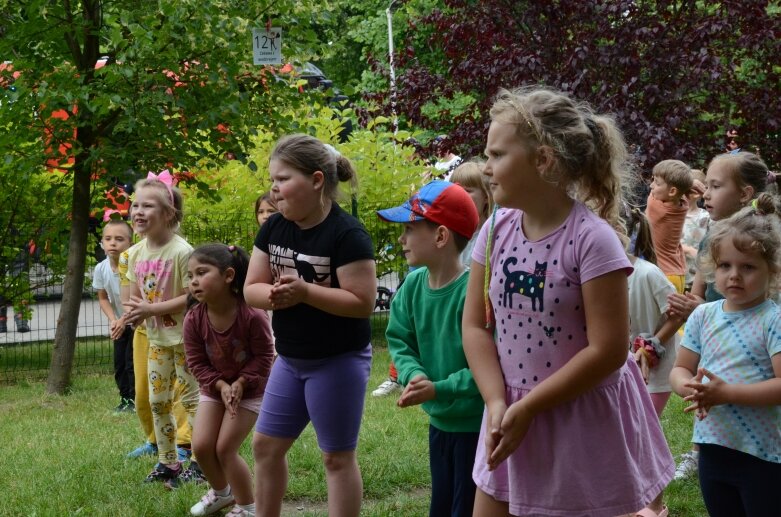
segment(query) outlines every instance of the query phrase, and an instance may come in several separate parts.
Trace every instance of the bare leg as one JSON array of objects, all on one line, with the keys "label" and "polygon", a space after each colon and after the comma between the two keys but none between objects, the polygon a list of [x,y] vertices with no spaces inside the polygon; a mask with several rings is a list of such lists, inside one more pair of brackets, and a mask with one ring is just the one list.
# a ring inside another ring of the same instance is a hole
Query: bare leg
[{"label": "bare leg", "polygon": [[325,468],[328,491],[328,504],[329,516],[336,517],[357,517],[360,513],[363,488],[361,475],[357,460],[356,451],[342,451],[340,452],[323,452],[323,460]]},{"label": "bare leg", "polygon": [[198,463],[210,484],[216,490],[222,490],[227,486],[228,482],[217,455],[217,444],[223,423],[224,415],[227,415],[224,405],[220,402],[200,402],[198,407],[193,428],[192,441],[193,451],[197,458]]},{"label": "bare leg", "polygon": [[473,517],[489,517],[512,516],[509,512],[509,503],[498,501],[478,488],[477,487]]},{"label": "bare leg", "polygon": [[278,438],[255,432],[253,440],[253,453],[255,464],[255,489],[256,517],[278,517],[281,513],[282,501],[287,487],[288,473],[286,454],[295,441],[294,439]]},{"label": "bare leg", "polygon": [[253,503],[254,498],[250,468],[239,454],[239,448],[252,429],[257,419],[258,414],[243,408],[238,408],[235,418],[226,411],[223,416],[222,423],[216,445],[216,455],[222,470],[227,481],[230,485],[237,504],[245,505]]}]

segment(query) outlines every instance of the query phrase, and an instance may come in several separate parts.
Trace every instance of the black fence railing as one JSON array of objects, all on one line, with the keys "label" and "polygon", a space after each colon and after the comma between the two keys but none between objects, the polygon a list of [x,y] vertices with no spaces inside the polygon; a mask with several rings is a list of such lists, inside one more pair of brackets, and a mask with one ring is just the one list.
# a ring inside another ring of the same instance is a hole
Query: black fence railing
[{"label": "black fence railing", "polygon": [[[28,378],[40,378],[46,376],[50,364],[54,335],[60,307],[61,281],[48,267],[36,262],[31,265],[28,272],[33,290],[33,302],[23,316],[29,330],[17,327],[14,308],[9,306],[7,310],[6,332],[0,332],[0,384]],[[83,371],[111,371],[113,358],[112,344],[108,337],[108,324],[100,309],[95,293],[91,288],[91,266],[86,274],[84,294],[82,298],[77,333],[74,368]],[[375,241],[378,261],[378,291],[375,313],[372,318],[373,331],[372,344],[386,346],[384,331],[387,324],[389,301],[407,267],[396,252],[399,248],[396,240],[388,242],[388,228],[368,220],[367,228]],[[208,242],[218,242],[239,245],[250,251],[257,231],[256,221],[244,215],[226,214],[218,218],[200,218],[192,215],[185,219],[180,233],[194,246]],[[89,249],[99,250],[99,245]]]}]

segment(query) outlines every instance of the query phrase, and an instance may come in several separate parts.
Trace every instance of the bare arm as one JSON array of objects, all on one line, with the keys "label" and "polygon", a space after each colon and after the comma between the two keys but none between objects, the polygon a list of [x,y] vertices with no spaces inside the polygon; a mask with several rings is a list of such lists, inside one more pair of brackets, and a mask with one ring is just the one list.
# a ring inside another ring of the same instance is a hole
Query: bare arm
[{"label": "bare arm", "polygon": [[[781,354],[775,354],[771,359],[775,377],[761,382],[747,384],[735,383],[728,383],[718,376],[703,368],[699,368],[697,376],[684,385],[687,389],[694,390],[693,394],[684,398],[707,410],[714,405],[730,404],[759,407],[781,405]],[[710,381],[706,383],[701,382],[703,377],[707,377]]]},{"label": "bare arm", "polygon": [[692,394],[693,390],[685,386],[695,375],[699,365],[700,356],[689,349],[681,346],[678,351],[675,364],[670,374],[669,379],[674,392],[683,398]]},{"label": "bare arm", "polygon": [[486,308],[483,294],[485,267],[473,260],[471,264],[462,323],[463,346],[466,358],[478,388],[486,404],[487,413],[485,439],[486,455],[489,460],[489,468],[494,469],[497,464],[492,464],[490,460],[501,439],[501,425],[507,409],[505,395],[505,383],[493,336],[493,330],[486,327]]},{"label": "bare arm", "polygon": [[340,287],[336,288],[326,287],[306,282],[298,276],[290,275],[285,275],[280,278],[278,283],[271,288],[270,299],[273,309],[284,309],[300,303],[304,303],[333,315],[356,318],[369,318],[373,311],[377,292],[375,262],[370,258],[349,263],[337,268],[336,272]]},{"label": "bare arm", "polygon": [[269,298],[273,281],[268,254],[255,247],[253,247],[244,288],[244,293],[245,299],[249,305],[261,309],[268,310],[272,308]]},{"label": "bare arm", "polygon": [[107,292],[105,289],[98,289],[97,292],[98,299],[101,310],[108,319],[110,327],[118,319],[114,312],[114,310],[109,300]]}]

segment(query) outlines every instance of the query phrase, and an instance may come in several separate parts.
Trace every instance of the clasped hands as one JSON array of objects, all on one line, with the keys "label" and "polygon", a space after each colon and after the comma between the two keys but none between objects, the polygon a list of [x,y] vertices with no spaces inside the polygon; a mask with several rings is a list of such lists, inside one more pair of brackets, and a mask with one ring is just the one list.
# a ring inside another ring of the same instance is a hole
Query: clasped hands
[{"label": "clasped hands", "polygon": [[[685,412],[696,412],[696,415],[699,420],[706,418],[711,407],[726,403],[728,389],[730,385],[718,376],[712,373],[708,370],[700,367],[697,371],[697,374],[684,384],[683,386],[692,390],[691,395],[685,396],[683,400],[691,404],[684,409]],[[702,381],[706,376],[710,382],[705,383]]]},{"label": "clasped hands", "polygon": [[273,286],[269,295],[269,300],[272,310],[286,309],[304,301],[308,293],[309,284],[299,277],[294,275],[282,275]]}]

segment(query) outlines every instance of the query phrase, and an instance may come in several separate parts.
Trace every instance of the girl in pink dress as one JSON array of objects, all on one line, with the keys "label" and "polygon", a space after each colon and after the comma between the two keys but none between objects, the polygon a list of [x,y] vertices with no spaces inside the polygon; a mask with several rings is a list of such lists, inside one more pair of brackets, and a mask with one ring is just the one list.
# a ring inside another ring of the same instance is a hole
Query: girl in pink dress
[{"label": "girl in pink dress", "polygon": [[626,151],[622,137],[611,120],[557,92],[541,89],[501,91],[492,109],[486,149],[486,168],[495,202],[500,206],[482,229],[474,250],[463,322],[465,354],[486,404],[482,433],[484,445],[478,449],[473,475],[478,488],[474,515],[573,516],[611,517],[641,510],[658,495],[673,477],[674,463],[638,367],[628,352],[629,325],[627,275],[633,270],[614,228],[618,227]]}]

